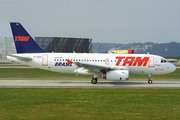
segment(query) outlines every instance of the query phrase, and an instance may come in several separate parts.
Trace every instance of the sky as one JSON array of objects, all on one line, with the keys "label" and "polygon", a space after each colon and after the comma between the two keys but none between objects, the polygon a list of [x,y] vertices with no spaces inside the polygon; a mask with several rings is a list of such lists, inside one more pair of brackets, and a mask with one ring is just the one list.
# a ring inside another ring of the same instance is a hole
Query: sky
[{"label": "sky", "polygon": [[92,39],[92,42],[109,43],[123,43],[123,44],[140,42],[144,43],[146,42],[163,43],[176,42],[180,43],[180,0],[0,0],[0,37],[12,37],[11,29],[10,28],[9,22],[20,22],[29,33],[32,37],[57,37],[90,38]]}]

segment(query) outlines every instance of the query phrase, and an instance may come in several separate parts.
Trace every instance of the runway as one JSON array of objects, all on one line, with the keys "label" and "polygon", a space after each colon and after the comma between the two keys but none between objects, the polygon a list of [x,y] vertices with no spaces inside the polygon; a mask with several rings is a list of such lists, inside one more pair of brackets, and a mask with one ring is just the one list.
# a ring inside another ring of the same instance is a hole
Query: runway
[{"label": "runway", "polygon": [[97,84],[93,84],[87,79],[80,80],[60,79],[0,79],[0,87],[3,88],[180,88],[180,80],[153,80],[153,84],[148,84],[147,80],[133,80],[117,82],[103,80],[99,80]]}]

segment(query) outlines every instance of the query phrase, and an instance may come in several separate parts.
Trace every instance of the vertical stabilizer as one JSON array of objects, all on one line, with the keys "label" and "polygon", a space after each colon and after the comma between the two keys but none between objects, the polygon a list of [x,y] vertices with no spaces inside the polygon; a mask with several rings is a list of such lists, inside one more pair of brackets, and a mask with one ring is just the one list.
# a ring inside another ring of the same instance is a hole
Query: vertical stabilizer
[{"label": "vertical stabilizer", "polygon": [[42,50],[33,39],[23,27],[20,23],[16,22],[12,22],[10,23],[11,27],[13,36],[16,48],[17,53],[43,53],[46,52]]}]

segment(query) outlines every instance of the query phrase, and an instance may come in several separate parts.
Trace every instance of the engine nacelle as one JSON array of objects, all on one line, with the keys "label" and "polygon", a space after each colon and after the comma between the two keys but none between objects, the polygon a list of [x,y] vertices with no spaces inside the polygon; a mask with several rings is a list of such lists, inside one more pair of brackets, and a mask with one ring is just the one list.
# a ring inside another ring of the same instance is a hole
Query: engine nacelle
[{"label": "engine nacelle", "polygon": [[102,74],[102,78],[104,79],[113,80],[117,81],[115,80],[129,80],[129,71],[127,70],[111,70],[113,71],[108,71]]}]

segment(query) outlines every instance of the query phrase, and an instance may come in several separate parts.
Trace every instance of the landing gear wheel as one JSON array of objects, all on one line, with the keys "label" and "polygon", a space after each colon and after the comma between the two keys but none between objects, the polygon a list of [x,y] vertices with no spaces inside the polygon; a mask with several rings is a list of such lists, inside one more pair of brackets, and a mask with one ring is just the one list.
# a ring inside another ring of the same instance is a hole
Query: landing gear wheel
[{"label": "landing gear wheel", "polygon": [[151,75],[150,73],[148,76],[148,83],[151,84],[152,84]]},{"label": "landing gear wheel", "polygon": [[96,84],[97,82],[97,78],[92,78],[91,82],[92,84]]},{"label": "landing gear wheel", "polygon": [[148,83],[151,84],[152,84],[152,80],[148,80]]}]

